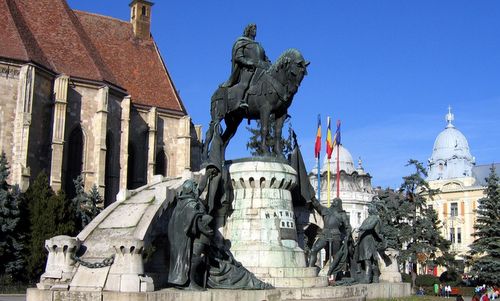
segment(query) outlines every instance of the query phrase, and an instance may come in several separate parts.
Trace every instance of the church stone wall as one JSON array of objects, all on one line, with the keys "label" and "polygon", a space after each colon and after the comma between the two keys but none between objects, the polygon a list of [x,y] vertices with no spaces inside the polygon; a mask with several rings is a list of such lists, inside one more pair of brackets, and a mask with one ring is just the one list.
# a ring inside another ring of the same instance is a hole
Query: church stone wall
[{"label": "church stone wall", "polygon": [[51,146],[53,108],[54,104],[53,97],[53,77],[37,70],[35,74],[33,102],[32,107],[31,122],[29,134],[28,159],[28,166],[30,170],[30,182],[33,182],[39,173],[43,171],[48,175],[50,174]]},{"label": "church stone wall", "polygon": [[130,115],[130,126],[128,164],[128,189],[134,189],[146,184],[147,180],[147,175],[148,133],[149,128],[147,123],[148,117],[148,111],[140,109],[136,107],[132,107]]},{"label": "church stone wall", "polygon": [[119,191],[120,169],[121,132],[121,122],[122,110],[121,105],[122,97],[110,93],[108,97],[108,106],[106,138],[106,161],[105,170],[106,174],[105,185],[109,196],[107,202],[113,201],[114,203],[116,195]]},{"label": "church stone wall", "polygon": [[14,127],[12,126],[14,123],[19,79],[20,68],[12,65],[0,63],[0,151],[4,151],[10,164],[12,163],[13,153],[12,147],[14,144]]},{"label": "church stone wall", "polygon": [[83,141],[82,174],[84,175],[86,187],[89,188],[94,182],[96,166],[94,159],[94,143],[95,139],[94,132],[94,122],[93,118],[97,109],[97,97],[98,91],[96,87],[92,87],[79,85],[69,86],[65,131],[65,151],[64,166],[68,166],[68,160],[73,160],[76,158],[68,158],[69,141],[76,128],[81,127],[83,134]]},{"label": "church stone wall", "polygon": [[163,150],[168,161],[167,166],[167,176],[179,176],[184,172],[190,170],[199,170],[201,158],[201,152],[199,146],[199,140],[198,135],[191,120],[188,116],[182,117],[173,117],[168,115],[158,114],[157,145],[157,152]]},{"label": "church stone wall", "polygon": [[[161,173],[168,177],[177,177],[190,170],[199,170],[201,162],[201,129],[193,125],[189,116],[179,116],[158,109],[132,105],[130,109],[129,140],[127,145],[122,145],[122,117],[122,103],[124,96],[120,92],[104,86],[80,82],[74,79],[69,79],[69,84],[57,84],[61,75],[55,76],[35,67],[13,65],[6,62],[0,62],[0,150],[4,151],[11,166],[11,183],[19,183],[28,172],[31,182],[42,170],[55,179],[55,189],[68,189],[66,184],[71,185],[68,169],[71,162],[75,168],[79,164],[78,159],[69,156],[69,147],[74,130],[81,128],[82,138],[81,152],[82,156],[81,173],[84,177],[84,183],[87,190],[97,183],[102,195],[113,196],[106,204],[113,201],[120,188],[120,175],[123,174],[128,183],[127,188],[132,189],[145,185],[152,173]],[[34,69],[33,92],[29,127],[24,129],[18,119],[23,117],[16,112],[17,106],[29,100],[19,99],[19,91],[26,88],[28,84],[21,84],[21,75]],[[64,103],[62,114],[55,121],[56,91],[67,91],[67,96],[61,96]],[[14,164],[14,160],[22,160],[22,131],[28,134],[26,163]],[[61,131],[60,144],[55,145],[53,139],[53,128],[57,124],[63,126],[64,136]],[[129,165],[125,172],[120,170],[121,156]],[[161,154],[163,165],[156,166]],[[56,153],[53,149],[59,146],[60,151]],[[150,145],[154,145],[154,151],[150,151]]]}]

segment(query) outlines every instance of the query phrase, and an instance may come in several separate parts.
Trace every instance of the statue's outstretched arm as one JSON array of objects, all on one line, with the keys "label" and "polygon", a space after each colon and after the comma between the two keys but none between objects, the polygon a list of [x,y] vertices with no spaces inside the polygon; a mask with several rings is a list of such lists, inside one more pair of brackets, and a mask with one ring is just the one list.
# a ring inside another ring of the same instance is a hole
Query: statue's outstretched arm
[{"label": "statue's outstretched arm", "polygon": [[317,197],[313,197],[311,200],[311,203],[316,211],[322,215],[324,215],[323,212],[328,209],[320,203],[316,198]]}]

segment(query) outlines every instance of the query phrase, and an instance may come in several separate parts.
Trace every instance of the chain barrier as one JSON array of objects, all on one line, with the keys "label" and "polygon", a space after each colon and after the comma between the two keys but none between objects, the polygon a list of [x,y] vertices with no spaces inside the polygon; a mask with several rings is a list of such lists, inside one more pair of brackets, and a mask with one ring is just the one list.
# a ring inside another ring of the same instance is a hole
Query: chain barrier
[{"label": "chain barrier", "polygon": [[100,262],[96,262],[92,263],[91,262],[87,262],[83,260],[79,257],[74,255],[73,254],[72,259],[79,263],[83,266],[93,269],[96,268],[100,268],[108,266],[111,266],[114,262],[115,256],[114,254],[109,257],[106,258]]}]

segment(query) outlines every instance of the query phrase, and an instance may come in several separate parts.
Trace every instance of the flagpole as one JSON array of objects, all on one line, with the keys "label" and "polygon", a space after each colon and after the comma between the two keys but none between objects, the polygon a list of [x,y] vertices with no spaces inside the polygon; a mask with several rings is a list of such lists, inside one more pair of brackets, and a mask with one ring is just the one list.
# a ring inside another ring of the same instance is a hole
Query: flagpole
[{"label": "flagpole", "polygon": [[[327,166],[327,207],[330,207],[330,189],[331,191],[330,182],[330,157],[331,153],[328,153],[327,156],[328,161]],[[329,143],[331,143],[331,141],[329,142],[328,143],[329,135],[331,135],[330,123],[330,117],[328,117],[327,120],[328,129],[327,132],[327,153],[328,151]]]},{"label": "flagpole", "polygon": [[327,172],[327,207],[330,207],[330,159],[328,159]]},{"label": "flagpole", "polygon": [[316,158],[317,164],[317,182],[318,180],[317,189],[317,198],[319,202],[320,200],[321,190],[320,173],[321,175],[320,166],[320,158],[319,160],[320,155],[319,154]]},{"label": "flagpole", "polygon": [[319,113],[318,115],[318,126],[315,144],[315,155],[317,166],[317,182],[318,180],[317,187],[317,200],[320,201],[321,191],[321,173],[320,164],[321,144],[321,117]]},{"label": "flagpole", "polygon": [[[339,163],[339,155],[340,143],[337,144],[336,162],[336,176],[337,190],[336,194],[337,198],[339,198],[340,186],[340,180]],[[340,120],[338,120],[337,123],[337,128],[339,128]],[[337,135],[340,135],[340,133],[337,133]]]}]

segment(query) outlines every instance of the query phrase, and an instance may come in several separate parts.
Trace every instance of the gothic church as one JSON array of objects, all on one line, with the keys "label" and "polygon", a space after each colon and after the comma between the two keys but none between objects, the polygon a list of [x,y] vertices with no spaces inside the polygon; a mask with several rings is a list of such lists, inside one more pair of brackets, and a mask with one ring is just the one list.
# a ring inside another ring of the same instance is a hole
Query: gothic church
[{"label": "gothic church", "polygon": [[143,0],[133,0],[130,5],[132,19],[128,22],[109,17],[71,9],[65,0],[0,0],[0,148],[6,154],[11,167],[10,183],[18,183],[24,191],[40,172],[44,171],[49,175],[51,187],[56,191],[62,189],[70,195],[74,189],[72,180],[81,174],[87,190],[96,183],[108,206],[119,194],[146,184],[155,175],[170,177],[178,176],[187,171],[199,169],[200,128],[193,124],[175,88],[150,31],[152,9],[153,3]]}]

